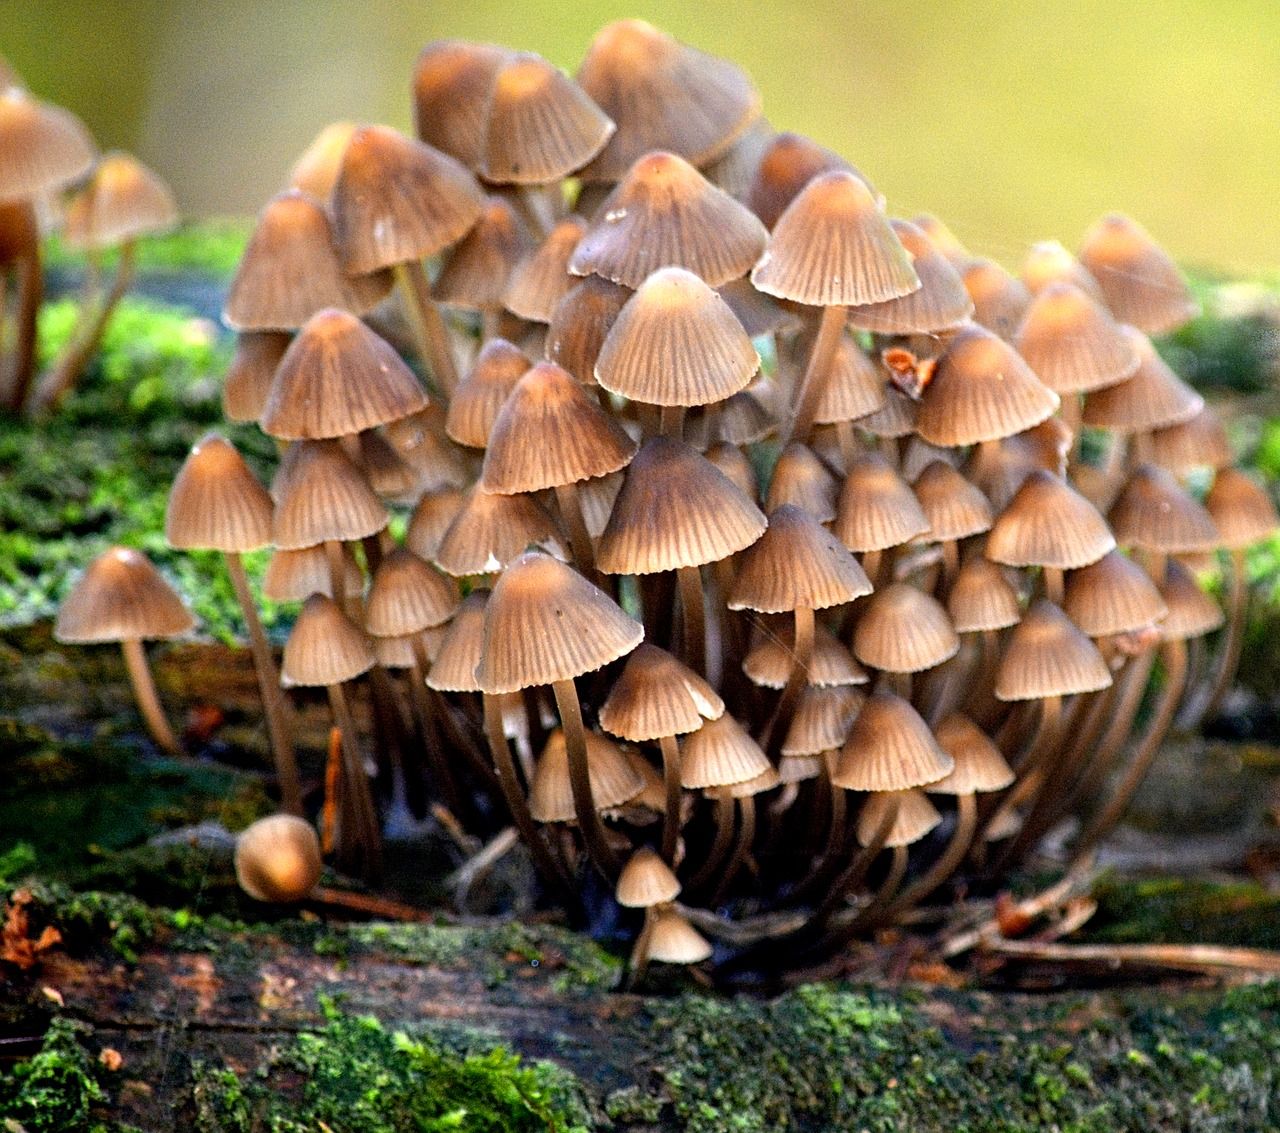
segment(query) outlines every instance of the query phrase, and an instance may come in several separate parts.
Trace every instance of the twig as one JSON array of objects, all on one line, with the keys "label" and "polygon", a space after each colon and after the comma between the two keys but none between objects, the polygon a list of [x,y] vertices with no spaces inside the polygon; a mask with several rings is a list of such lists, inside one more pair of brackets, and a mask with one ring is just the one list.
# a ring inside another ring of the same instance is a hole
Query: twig
[{"label": "twig", "polygon": [[1099,963],[1115,968],[1132,965],[1198,971],[1227,969],[1280,975],[1280,953],[1256,949],[1210,945],[1131,944],[1117,945],[1097,945],[1011,940],[990,936],[979,943],[984,950],[1022,959],[1066,963]]}]

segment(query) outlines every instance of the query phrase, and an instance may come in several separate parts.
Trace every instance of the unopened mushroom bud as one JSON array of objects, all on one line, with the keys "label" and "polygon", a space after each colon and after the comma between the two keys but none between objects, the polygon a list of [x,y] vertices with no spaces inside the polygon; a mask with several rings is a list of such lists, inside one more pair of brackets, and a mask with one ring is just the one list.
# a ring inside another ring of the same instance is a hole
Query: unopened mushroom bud
[{"label": "unopened mushroom bud", "polygon": [[323,867],[319,839],[313,827],[307,821],[292,815],[278,814],[254,822],[238,838],[234,860],[237,879],[242,889],[256,900],[274,903],[293,903],[303,899],[317,886]]}]

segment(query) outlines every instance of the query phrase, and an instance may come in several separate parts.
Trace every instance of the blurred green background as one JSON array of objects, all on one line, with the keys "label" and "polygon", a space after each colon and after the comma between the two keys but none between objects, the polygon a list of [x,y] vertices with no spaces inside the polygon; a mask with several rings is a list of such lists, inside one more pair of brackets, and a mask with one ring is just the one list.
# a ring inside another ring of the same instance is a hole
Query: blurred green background
[{"label": "blurred green background", "polygon": [[1095,217],[1114,208],[1136,215],[1185,263],[1264,271],[1280,265],[1280,4],[1273,0],[864,0],[858,4],[797,0],[698,0],[558,3],[551,0],[368,0],[359,4],[315,0],[0,0],[0,50],[35,91],[80,113],[103,145],[131,148],[170,179],[189,215],[255,213],[320,126],[337,117],[409,126],[408,82],[414,56],[425,41],[446,36],[491,39],[538,52],[572,72],[597,26],[621,15],[641,15],[701,48],[734,58],[754,75],[773,125],[803,131],[849,157],[885,191],[895,214],[935,211],[973,248],[1016,264],[1030,241],[1054,236],[1073,246]]}]

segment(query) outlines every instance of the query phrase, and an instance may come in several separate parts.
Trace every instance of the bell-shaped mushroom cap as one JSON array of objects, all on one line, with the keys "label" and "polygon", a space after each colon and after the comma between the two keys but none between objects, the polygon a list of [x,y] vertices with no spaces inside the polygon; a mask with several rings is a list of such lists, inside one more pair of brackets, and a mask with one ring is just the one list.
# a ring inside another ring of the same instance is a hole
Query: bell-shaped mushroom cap
[{"label": "bell-shaped mushroom cap", "polygon": [[[834,634],[822,625],[816,625],[810,662],[806,674],[806,685],[818,687],[828,687],[863,684],[869,680],[868,675]],[[791,671],[794,654],[789,628],[783,634],[765,636],[751,649],[743,663],[743,671],[753,683],[762,687],[780,689],[785,686]]]},{"label": "bell-shaped mushroom cap", "polygon": [[914,493],[929,525],[923,537],[934,542],[955,541],[989,530],[993,522],[993,513],[990,503],[980,489],[944,460],[934,459],[926,465],[914,482]]},{"label": "bell-shaped mushroom cap", "polygon": [[313,593],[305,602],[284,648],[281,671],[281,682],[285,687],[338,685],[364,673],[376,663],[372,641],[364,631],[355,625],[330,597]]},{"label": "bell-shaped mushroom cap", "polygon": [[276,814],[255,821],[237,837],[234,858],[235,873],[240,887],[251,897],[261,902],[290,903],[305,899],[319,882],[323,869],[320,841],[314,828],[305,819],[289,814]]},{"label": "bell-shaped mushroom cap", "polygon": [[1136,222],[1119,214],[1104,216],[1086,235],[1080,254],[1080,261],[1097,281],[1108,305],[1117,319],[1150,335],[1162,335],[1177,329],[1199,313],[1199,307],[1170,257]]},{"label": "bell-shaped mushroom cap", "polygon": [[1138,367],[1129,378],[1113,386],[1092,392],[1084,399],[1083,420],[1086,425],[1122,433],[1144,432],[1187,422],[1204,410],[1204,399],[1177,376],[1158,354],[1148,338],[1132,327],[1121,327],[1122,332],[1129,341],[1139,360]]},{"label": "bell-shaped mushroom cap", "polygon": [[816,755],[843,745],[865,700],[864,694],[848,686],[836,686],[825,688],[809,685],[803,691],[790,727],[781,747],[781,755],[786,756]]},{"label": "bell-shaped mushroom cap", "polygon": [[1011,276],[999,265],[987,259],[978,258],[965,265],[961,271],[961,278],[975,306],[973,320],[1007,341],[1011,341],[1022,322],[1032,297],[1021,281]]},{"label": "bell-shaped mushroom cap", "polygon": [[427,406],[427,397],[418,379],[390,346],[359,319],[343,310],[323,309],[311,317],[287,349],[277,369],[261,419],[262,431],[280,439],[294,440],[331,438],[348,435],[411,415]]},{"label": "bell-shaped mushroom cap", "polygon": [[1053,603],[1043,599],[1034,602],[1010,636],[997,673],[994,691],[998,700],[1027,700],[1095,691],[1109,687],[1112,682],[1110,670],[1093,642]]},{"label": "bell-shaped mushroom cap", "polygon": [[933,783],[953,771],[954,761],[939,746],[925,722],[906,700],[886,692],[876,692],[866,701],[858,715],[831,777],[833,785],[849,790],[872,791],[899,790]]},{"label": "bell-shaped mushroom cap", "polygon": [[68,244],[76,248],[98,249],[112,247],[132,239],[169,230],[178,223],[177,207],[170,188],[159,176],[129,154],[116,152],[107,155],[99,162],[88,184],[76,194],[67,207],[63,232]]},{"label": "bell-shaped mushroom cap", "polygon": [[303,441],[295,443],[277,474],[275,489],[277,505],[273,520],[273,543],[286,550],[312,546],[331,540],[349,541],[363,538],[382,530],[389,521],[389,515],[360,472],[336,441]]},{"label": "bell-shaped mushroom cap", "polygon": [[375,571],[366,606],[366,629],[376,637],[402,636],[440,625],[452,617],[460,605],[461,596],[456,582],[438,572],[408,549],[400,547],[387,554]]},{"label": "bell-shaped mushroom cap", "polygon": [[452,156],[474,172],[480,168],[484,158],[486,110],[496,74],[513,53],[505,47],[457,40],[439,40],[427,44],[418,56],[413,78],[415,132],[422,140]]},{"label": "bell-shaped mushroom cap", "polygon": [[1059,394],[1084,392],[1116,384],[1135,373],[1140,360],[1131,342],[1105,309],[1072,283],[1060,282],[1047,286],[1035,296],[1012,343],[1041,381]]},{"label": "bell-shaped mushroom cap", "polygon": [[737,799],[752,797],[780,786],[783,782],[776,769],[770,765],[766,770],[746,781],[708,790],[703,793],[709,797],[726,795],[730,798]]},{"label": "bell-shaped mushroom cap", "polygon": [[[327,552],[323,544],[294,550],[275,550],[272,554],[263,578],[262,588],[264,596],[274,602],[302,602],[314,592],[332,597],[332,576]],[[343,548],[344,576],[342,583],[346,596],[364,594],[364,576],[349,548]]]},{"label": "bell-shaped mushroom cap", "polygon": [[715,288],[747,273],[763,251],[767,237],[764,227],[745,207],[707,181],[693,166],[671,153],[655,152],[638,159],[601,207],[569,260],[569,270],[577,275],[596,274],[636,290],[651,273],[667,266],[684,267]]},{"label": "bell-shaped mushroom cap", "polygon": [[418,556],[428,561],[434,561],[441,543],[453,520],[465,504],[468,495],[456,487],[444,487],[424,493],[412,513],[405,536],[405,545]]},{"label": "bell-shaped mushroom cap", "polygon": [[1214,411],[1207,406],[1193,417],[1183,423],[1154,430],[1150,436],[1153,463],[1180,477],[1200,468],[1220,469],[1232,464],[1235,458],[1227,433]]},{"label": "bell-shaped mushroom cap", "polygon": [[1280,523],[1275,507],[1267,491],[1245,473],[1232,468],[1222,468],[1216,474],[1204,503],[1218,531],[1220,545],[1231,550],[1249,547],[1273,535]]},{"label": "bell-shaped mushroom cap", "polygon": [[1098,302],[1106,302],[1097,282],[1078,260],[1057,241],[1044,241],[1032,245],[1023,264],[1022,280],[1033,297],[1055,282],[1067,282],[1072,283]]},{"label": "bell-shaped mushroom cap", "polygon": [[749,337],[754,338],[794,329],[799,325],[796,317],[771,298],[758,291],[752,285],[748,276],[730,281],[717,289],[719,293],[741,324]]},{"label": "bell-shaped mushroom cap", "polygon": [[275,331],[243,332],[236,335],[235,351],[225,377],[222,396],[223,411],[227,419],[234,422],[258,422],[269,396],[275,372],[292,339],[291,334]]},{"label": "bell-shaped mushroom cap", "polygon": [[519,380],[532,366],[531,360],[517,347],[503,338],[493,338],[485,343],[471,368],[459,382],[450,398],[445,421],[446,435],[460,444],[476,448],[486,448],[493,426],[504,403]]},{"label": "bell-shaped mushroom cap", "polygon": [[269,495],[250,470],[232,444],[216,433],[209,433],[192,448],[171,488],[165,514],[165,537],[169,545],[181,549],[206,549],[237,553],[259,549],[270,544],[273,506]]},{"label": "bell-shaped mushroom cap", "polygon": [[[865,353],[850,335],[844,334],[841,338],[829,372],[827,383],[818,400],[814,417],[816,425],[856,420],[864,428],[867,416],[885,408],[887,395],[885,384],[886,371]],[[796,339],[797,349],[803,349],[806,361],[813,341],[807,334]],[[802,372],[797,358],[797,377]]]},{"label": "bell-shaped mushroom cap", "polygon": [[742,491],[745,496],[754,502],[758,499],[759,488],[751,461],[739,446],[721,441],[709,447],[704,455],[710,462],[722,472]]},{"label": "bell-shaped mushroom cap", "polygon": [[96,156],[95,146],[83,124],[67,110],[38,100],[15,84],[0,90],[0,202],[27,200],[38,197],[73,181],[89,170]]},{"label": "bell-shaped mushroom cap", "polygon": [[667,150],[698,166],[707,164],[725,152],[760,115],[760,98],[749,78],[737,65],[683,44],[642,20],[626,19],[608,24],[595,35],[576,76],[578,83],[618,127],[602,151],[580,174],[584,181],[618,182],[640,157],[655,150]]},{"label": "bell-shaped mushroom cap", "polygon": [[708,180],[740,201],[745,201],[753,178],[758,167],[763,153],[776,132],[766,119],[762,116],[756,118],[745,131],[719,156],[702,164],[701,169]]},{"label": "bell-shaped mushroom cap", "polygon": [[643,627],[625,614],[610,598],[565,564],[542,552],[525,552],[501,574],[486,609],[483,656],[475,676],[486,693],[514,692],[527,687],[552,684],[602,667],[632,651],[644,637]]},{"label": "bell-shaped mushroom cap", "polygon": [[621,906],[635,908],[648,908],[674,900],[681,890],[681,886],[673,871],[654,850],[648,847],[641,847],[630,858],[619,876],[615,892],[616,899]]},{"label": "bell-shaped mushroom cap", "polygon": [[954,329],[970,321],[976,309],[956,269],[934,245],[928,236],[912,223],[892,218],[889,224],[907,252],[921,285],[917,290],[897,298],[856,308],[849,313],[849,326],[860,330],[889,334],[937,333]]},{"label": "bell-shaped mushroom cap", "polygon": [[1053,414],[1059,404],[1059,396],[1042,383],[1013,348],[986,329],[977,325],[960,329],[939,362],[920,400],[916,417],[916,431],[928,442],[945,447],[968,445],[1010,436],[1035,426]]},{"label": "bell-shaped mushroom cap", "polygon": [[485,110],[485,134],[479,175],[492,184],[555,182],[583,166],[598,154],[615,130],[612,121],[573,80],[537,54],[523,52],[506,59],[496,71]]},{"label": "bell-shaped mushroom cap", "polygon": [[1165,580],[1160,589],[1169,611],[1159,626],[1163,639],[1167,641],[1184,640],[1199,637],[1216,630],[1226,621],[1223,611],[1213,599],[1200,588],[1191,572],[1175,559],[1168,559]]},{"label": "bell-shaped mushroom cap", "polygon": [[579,281],[568,272],[568,261],[586,229],[585,218],[571,216],[557,223],[538,248],[523,259],[510,274],[504,300],[506,309],[522,318],[539,323],[550,323],[555,306]]},{"label": "bell-shaped mushroom cap", "polygon": [[337,121],[322,127],[291,168],[287,184],[289,188],[300,190],[318,201],[327,202],[337,177],[346,145],[357,128],[357,124],[347,121]]},{"label": "bell-shaped mushroom cap", "polygon": [[935,215],[923,213],[912,218],[912,223],[928,237],[937,249],[958,271],[969,263],[973,262],[974,258],[945,223]]},{"label": "bell-shaped mushroom cap", "polygon": [[887,792],[876,792],[865,801],[859,813],[856,826],[856,835],[860,845],[869,845],[890,812],[890,807],[896,807],[895,816],[884,843],[886,847],[892,848],[910,845],[922,839],[942,821],[941,814],[919,789]]},{"label": "bell-shaped mushroom cap", "polygon": [[567,371],[547,361],[530,368],[515,386],[493,424],[480,482],[485,491],[507,494],[537,491],[605,475],[625,467],[636,453],[636,444]]},{"label": "bell-shaped mushroom cap", "polygon": [[553,311],[547,333],[545,352],[547,359],[561,366],[583,384],[595,385],[594,371],[600,351],[614,321],[633,292],[628,289],[591,274],[564,295]]},{"label": "bell-shaped mushroom cap", "polygon": [[353,276],[432,256],[461,239],[478,220],[484,207],[484,193],[466,167],[447,154],[388,127],[375,125],[356,128],[346,145],[329,201],[335,244],[345,271]]},{"label": "bell-shaped mushroom cap", "polygon": [[766,613],[790,612],[801,606],[816,610],[842,604],[871,592],[871,583],[851,553],[807,512],[787,503],[771,513],[765,533],[742,556],[740,568],[727,604],[732,609],[750,609]]},{"label": "bell-shaped mushroom cap", "polygon": [[909,294],[922,286],[908,254],[866,184],[852,173],[835,171],[815,177],[785,210],[770,235],[767,248],[750,275],[754,286],[768,294],[813,306],[853,306],[875,303]]},{"label": "bell-shaped mushroom cap", "polygon": [[672,907],[658,909],[652,923],[648,945],[648,956],[651,961],[687,965],[700,963],[712,955],[714,947],[691,924]]},{"label": "bell-shaped mushroom cap", "polygon": [[[562,727],[551,733],[535,768],[529,794],[529,809],[534,820],[543,823],[576,821],[566,741]],[[601,811],[620,806],[635,798],[644,787],[644,780],[620,748],[611,739],[589,730],[585,733],[589,781],[595,809]]]},{"label": "bell-shaped mushroom cap", "polygon": [[606,390],[645,404],[667,406],[695,406],[721,401],[749,385],[761,362],[744,329],[722,298],[696,275],[680,267],[663,268],[649,276],[620,311],[601,348],[595,366],[596,381]]},{"label": "bell-shaped mushroom cap", "polygon": [[928,792],[955,795],[996,791],[1011,785],[1016,776],[993,741],[967,717],[958,713],[951,713],[936,726],[935,735],[939,746],[954,759],[955,767],[951,774],[927,787]]},{"label": "bell-shaped mushroom cap", "polygon": [[863,553],[899,546],[928,531],[929,522],[910,487],[878,452],[859,456],[848,470],[840,496],[839,507],[833,530],[842,543],[853,552]]},{"label": "bell-shaped mushroom cap", "polygon": [[1116,550],[1112,550],[1097,562],[1068,574],[1066,580],[1063,609],[1072,622],[1092,638],[1132,632],[1160,621],[1169,612],[1156,586],[1143,569]]},{"label": "bell-shaped mushroom cap", "polygon": [[1038,470],[1028,475],[1014,497],[997,518],[987,537],[985,553],[990,560],[1010,566],[1038,565],[1062,569],[1075,569],[1096,561],[1115,547],[1116,541],[1102,516],[1085,497],[1076,492],[1066,481],[1048,472]]},{"label": "bell-shaped mushroom cap", "polygon": [[480,217],[461,241],[449,252],[434,286],[434,296],[445,303],[476,310],[497,310],[502,306],[511,273],[535,245],[512,205],[500,197],[492,196],[486,199]]},{"label": "bell-shaped mushroom cap", "polygon": [[999,566],[980,555],[972,555],[961,567],[947,599],[947,607],[955,629],[960,633],[993,631],[1016,624],[1022,615],[1017,593]]},{"label": "bell-shaped mushroom cap", "polygon": [[554,520],[534,498],[523,494],[508,496],[486,492],[478,484],[468,492],[463,507],[457,512],[441,540],[432,560],[441,570],[457,578],[500,571],[532,545],[537,545],[559,558],[565,557]]},{"label": "bell-shaped mushroom cap", "polygon": [[1219,545],[1219,533],[1208,511],[1185,491],[1169,473],[1150,465],[1142,465],[1133,470],[1107,516],[1119,544],[1162,553],[1179,554],[1213,549]]},{"label": "bell-shaped mushroom cap", "polygon": [[946,611],[936,599],[905,583],[894,583],[877,591],[863,609],[855,631],[854,653],[863,664],[884,672],[917,672],[931,668],[954,656],[959,648],[959,640]]},{"label": "bell-shaped mushroom cap", "polygon": [[600,726],[606,731],[632,742],[648,742],[664,737],[682,735],[700,728],[705,720],[718,718],[725,711],[724,703],[708,683],[665,651],[649,643],[643,643],[632,653],[599,712]]},{"label": "bell-shaped mushroom cap", "polygon": [[747,445],[756,443],[776,430],[777,422],[766,407],[762,395],[771,383],[758,379],[748,389],[740,391],[718,406],[719,412],[718,424],[720,439],[733,445]]},{"label": "bell-shaped mushroom cap", "polygon": [[746,782],[773,768],[760,746],[730,714],[724,713],[717,718],[706,722],[701,728],[686,735],[681,742],[681,783],[687,789],[702,789]]},{"label": "bell-shaped mushroom cap", "polygon": [[772,229],[785,210],[810,181],[822,174],[837,170],[858,174],[846,160],[803,135],[783,131],[772,138],[762,152],[745,199],[746,206],[761,219],[767,229]]},{"label": "bell-shaped mushroom cap", "polygon": [[597,549],[597,564],[603,572],[614,574],[646,574],[720,561],[754,543],[766,529],[764,514],[723,473],[684,442],[658,436],[645,444],[630,465]]},{"label": "bell-shaped mushroom cap", "polygon": [[274,198],[263,211],[231,283],[223,313],[225,324],[236,330],[294,330],[303,326],[314,313],[335,306],[359,315],[373,309],[389,292],[393,283],[390,273],[383,272],[347,278],[339,263],[327,216],[319,202],[293,189]]},{"label": "bell-shaped mushroom cap", "polygon": [[444,430],[445,411],[438,404],[430,403],[424,410],[383,426],[383,434],[402,460],[417,472],[423,490],[431,491],[444,487],[462,488],[472,482],[472,475],[464,460],[463,452],[446,437]]},{"label": "bell-shaped mushroom cap", "polygon": [[766,511],[771,512],[786,503],[802,508],[822,524],[828,523],[837,516],[836,500],[838,487],[836,479],[810,448],[796,441],[785,448],[775,464],[765,503]]},{"label": "bell-shaped mushroom cap", "polygon": [[483,649],[484,635],[484,615],[491,591],[481,588],[474,590],[466,597],[451,621],[427,677],[428,686],[439,691],[478,692],[480,688],[476,675]]},{"label": "bell-shaped mushroom cap", "polygon": [[885,403],[881,408],[856,420],[857,427],[878,438],[885,439],[897,439],[914,433],[919,403],[906,395],[894,385],[890,384],[884,390]]},{"label": "bell-shaped mushroom cap", "polygon": [[172,637],[187,632],[195,623],[179,596],[149,560],[140,551],[118,546],[111,548],[92,561],[61,603],[53,631],[56,641],[72,644],[82,644]]}]

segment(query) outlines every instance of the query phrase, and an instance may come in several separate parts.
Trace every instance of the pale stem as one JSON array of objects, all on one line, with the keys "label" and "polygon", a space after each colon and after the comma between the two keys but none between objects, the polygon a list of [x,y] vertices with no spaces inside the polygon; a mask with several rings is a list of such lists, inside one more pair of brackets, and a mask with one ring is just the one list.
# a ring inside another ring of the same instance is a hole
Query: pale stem
[{"label": "pale stem", "polygon": [[595,805],[590,781],[585,729],[575,685],[572,678],[553,682],[552,687],[565,738],[575,812],[589,857],[608,881],[612,882],[616,878],[619,868],[616,856],[608,843],[600,817]]},{"label": "pale stem", "polygon": [[828,384],[846,320],[848,308],[837,306],[823,308],[818,331],[796,398],[796,407],[790,426],[782,440],[783,449],[793,440],[805,442],[813,426],[818,407]]},{"label": "pale stem", "polygon": [[350,787],[349,800],[354,811],[355,826],[359,833],[358,838],[364,853],[363,869],[367,877],[374,878],[380,876],[382,868],[381,833],[362,756],[359,750],[356,727],[342,684],[326,686],[334,723],[340,729],[346,779]]},{"label": "pale stem", "polygon": [[416,260],[402,266],[407,285],[413,297],[412,305],[418,313],[421,320],[427,354],[426,359],[436,383],[446,400],[452,396],[459,379],[449,331],[433,298],[430,281],[420,261]]},{"label": "pale stem", "polygon": [[887,912],[888,917],[900,917],[904,912],[918,904],[932,893],[951,876],[962,861],[970,846],[977,827],[977,808],[975,795],[971,792],[957,796],[957,822],[950,841],[945,850],[928,870],[905,889]]},{"label": "pale stem", "polygon": [[681,757],[678,744],[675,737],[661,737],[659,742],[663,758],[663,765],[666,807],[664,818],[661,851],[662,858],[670,866],[674,867],[680,828],[682,795],[681,780]]},{"label": "pale stem", "polygon": [[142,642],[137,639],[125,639],[121,644],[131,685],[138,705],[150,733],[160,747],[171,754],[180,755],[183,750],[164,713],[146,658]]},{"label": "pale stem", "polygon": [[581,508],[580,498],[576,483],[555,486],[555,493],[561,514],[566,526],[575,563],[583,575],[595,585],[600,586],[601,580],[595,564],[594,553]]},{"label": "pale stem", "polygon": [[1243,642],[1248,594],[1245,553],[1244,548],[1234,548],[1230,550],[1231,570],[1228,581],[1227,624],[1215,675],[1204,708],[1198,715],[1198,720],[1212,719],[1219,711],[1238,668]]},{"label": "pale stem", "polygon": [[808,677],[813,648],[815,625],[814,610],[809,607],[799,606],[793,612],[795,631],[790,672],[768,732],[766,752],[772,763],[776,764],[792,723],[798,703]]},{"label": "pale stem", "polygon": [[706,649],[706,621],[704,603],[704,595],[700,570],[697,566],[677,568],[677,581],[682,606],[685,651],[685,661],[698,675],[705,675],[707,666]]}]

